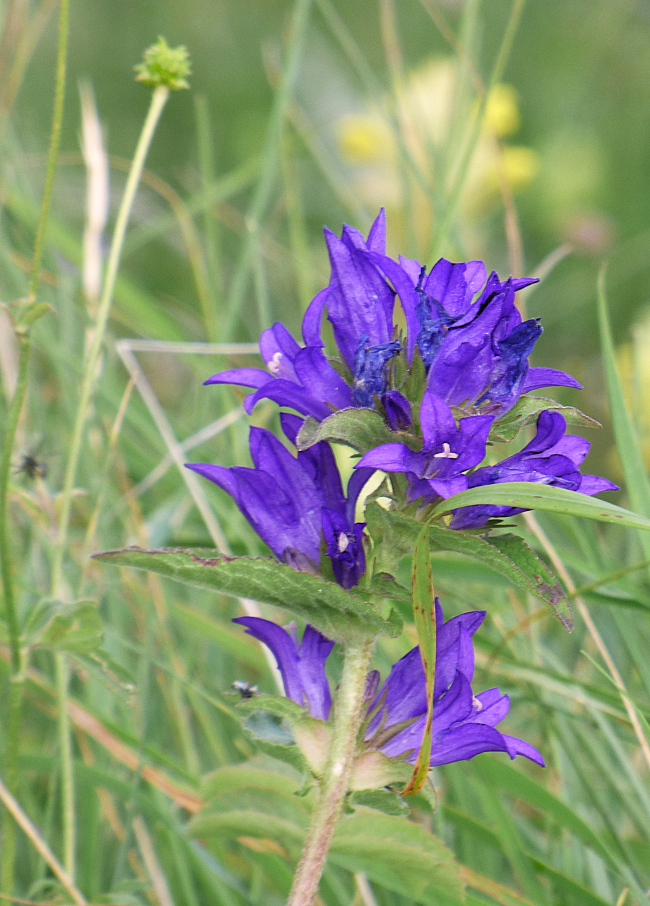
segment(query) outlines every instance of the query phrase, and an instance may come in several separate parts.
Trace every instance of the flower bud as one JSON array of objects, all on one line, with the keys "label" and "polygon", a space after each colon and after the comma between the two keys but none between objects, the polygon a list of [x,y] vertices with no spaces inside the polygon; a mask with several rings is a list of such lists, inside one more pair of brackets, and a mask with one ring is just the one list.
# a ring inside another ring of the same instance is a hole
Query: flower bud
[{"label": "flower bud", "polygon": [[158,41],[144,52],[143,61],[135,66],[136,75],[135,80],[141,82],[149,87],[165,86],[171,90],[178,90],[191,87],[187,79],[191,72],[191,65],[187,49],[182,45],[171,49],[163,37],[159,37]]}]

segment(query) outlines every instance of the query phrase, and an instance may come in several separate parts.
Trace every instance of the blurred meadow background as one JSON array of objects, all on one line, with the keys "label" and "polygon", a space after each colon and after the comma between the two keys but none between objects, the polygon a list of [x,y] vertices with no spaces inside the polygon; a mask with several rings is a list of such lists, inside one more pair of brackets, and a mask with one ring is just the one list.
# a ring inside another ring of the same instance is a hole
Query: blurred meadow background
[{"label": "blurred meadow background", "polygon": [[[3,896],[46,902],[280,906],[286,899],[299,848],[275,829],[283,821],[304,822],[306,811],[289,766],[279,788],[261,797],[224,786],[211,772],[252,758],[263,774],[269,761],[234,713],[231,684],[238,679],[272,692],[274,681],[261,648],[230,623],[239,602],[127,570],[111,571],[89,560],[89,553],[128,545],[217,547],[243,555],[265,551],[228,496],[192,480],[179,462],[248,463],[247,427],[236,391],[200,383],[221,368],[254,364],[259,330],[280,319],[296,332],[309,299],[330,279],[322,225],[339,232],[343,221],[366,231],[382,205],[388,210],[388,254],[485,260],[489,270],[544,278],[524,295],[527,314],[544,320],[533,363],[570,371],[586,388],[556,395],[604,424],[591,432],[590,470],[623,485],[610,499],[650,516],[646,471],[650,463],[650,115],[650,6],[643,0],[530,0],[247,0],[110,0],[72,0],[63,136],[37,297],[53,307],[34,327],[28,401],[20,419],[10,482],[10,554],[26,662],[16,800],[33,829],[16,835],[15,870],[2,878]],[[517,529],[560,573],[579,610],[572,635],[497,575],[458,556],[434,554],[434,582],[449,614],[487,606],[488,618],[479,638],[478,686],[497,683],[513,700],[507,731],[533,742],[547,758],[546,770],[487,756],[434,771],[440,808],[414,803],[411,818],[439,834],[462,864],[468,903],[628,906],[646,901],[650,878],[650,705],[648,544],[631,530],[542,514]],[[56,0],[4,0],[0,41],[0,301],[7,306],[26,295],[51,127],[58,9]],[[188,48],[192,61],[191,90],[172,94],[155,134],[128,228],[97,382],[86,421],[63,569],[64,600],[87,601],[69,620],[46,609],[66,461],[99,299],[98,263],[105,255],[151,92],[133,80],[133,66],[159,34]],[[378,870],[391,855],[389,841],[374,861],[332,856],[319,891],[324,906],[438,904],[409,862]],[[6,311],[0,315],[0,425],[4,425],[17,379],[17,347]],[[600,342],[596,303],[596,275],[605,258],[615,356]],[[1,627],[0,756],[7,759],[9,663],[6,628]],[[375,661],[383,672],[415,643],[411,626],[400,639],[381,641]],[[212,815],[256,814],[259,822],[215,821],[200,833],[204,811]],[[66,866],[66,883],[55,877],[39,840]],[[277,417],[271,404],[256,408],[253,423],[270,426]],[[57,688],[54,660],[65,657],[69,690]],[[624,400],[634,428],[610,415]],[[243,344],[217,351],[199,343]]]}]

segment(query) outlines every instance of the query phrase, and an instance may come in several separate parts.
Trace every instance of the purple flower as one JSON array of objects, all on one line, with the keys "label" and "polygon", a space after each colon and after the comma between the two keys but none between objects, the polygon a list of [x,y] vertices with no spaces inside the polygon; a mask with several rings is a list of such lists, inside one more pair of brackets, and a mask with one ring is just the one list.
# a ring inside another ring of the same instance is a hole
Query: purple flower
[{"label": "purple flower", "polygon": [[402,443],[383,444],[371,450],[363,456],[356,467],[380,469],[389,472],[404,472],[408,474],[412,499],[422,496],[427,500],[440,496],[446,498],[467,489],[468,485],[467,470],[479,464],[484,458],[488,435],[494,416],[486,415],[473,416],[461,419],[458,426],[449,406],[431,390],[426,390],[420,409],[420,425],[424,442],[422,452],[415,452]]},{"label": "purple flower", "polygon": [[383,208],[373,224],[366,240],[358,230],[345,225],[340,239],[327,228],[324,232],[331,265],[331,276],[328,289],[317,295],[308,308],[303,321],[303,334],[306,344],[322,345],[320,327],[323,310],[327,307],[327,315],[332,325],[336,343],[344,361],[356,377],[358,351],[362,341],[369,350],[389,344],[393,341],[393,320],[394,294],[383,275],[370,259],[368,253],[385,255],[386,234],[385,213]]},{"label": "purple flower", "polygon": [[[431,766],[465,760],[487,751],[504,751],[513,759],[518,753],[543,766],[543,758],[531,744],[497,731],[496,726],[509,712],[509,698],[494,687],[474,696],[471,686],[474,669],[474,655],[472,637],[483,621],[486,612],[479,611],[462,614],[446,622],[438,598],[435,602],[437,631]],[[426,681],[419,650],[417,646],[393,666],[387,679],[377,692],[379,674],[373,670],[366,684],[366,723],[363,739],[366,748],[380,751],[389,758],[397,757],[414,764],[421,745],[427,711]],[[286,631],[270,621],[245,616],[234,621],[247,626],[247,632],[264,642],[274,654],[281,672],[287,697],[308,708],[312,716],[327,721],[331,706],[330,691],[324,664],[334,644],[308,625],[299,647],[293,625]]]},{"label": "purple flower", "polygon": [[[346,589],[356,585],[365,569],[365,557],[362,542],[363,524],[354,524],[355,501],[373,470],[362,470],[349,481],[347,500],[343,493],[340,477],[331,447],[326,442],[320,442],[294,457],[275,436],[265,429],[251,428],[249,444],[254,468],[236,467],[229,468],[208,464],[193,464],[187,466],[207,478],[229,493],[253,528],[279,559],[300,570],[316,572],[320,557],[321,536],[324,536],[336,580]],[[288,414],[281,414],[281,424],[285,434],[293,444],[303,420]]]},{"label": "purple flower", "polygon": [[[475,696],[471,687],[474,669],[474,653],[471,637],[484,620],[485,612],[479,611],[462,614],[446,622],[438,598],[435,602],[437,631],[432,736],[431,767],[469,759],[482,752],[495,751],[506,752],[512,759],[519,753],[544,767],[543,757],[531,744],[502,733],[495,727],[509,712],[509,698],[494,687]],[[396,663],[368,709],[371,718],[365,731],[364,740],[367,746],[378,749],[389,757],[403,757],[409,764],[416,761],[422,741],[427,713],[426,681],[419,650],[417,646]]]},{"label": "purple flower", "polygon": [[254,617],[240,617],[232,621],[246,626],[246,632],[264,643],[274,655],[282,677],[286,697],[307,708],[313,718],[328,720],[331,707],[331,694],[325,671],[325,662],[335,644],[327,639],[317,630],[310,625],[306,626],[301,643],[298,644],[295,623],[290,623],[286,630],[270,621]]},{"label": "purple flower", "polygon": [[204,384],[234,384],[253,388],[255,392],[247,396],[244,406],[249,415],[259,400],[266,398],[322,421],[336,409],[348,408],[354,404],[352,390],[326,359],[321,348],[322,344],[300,347],[283,324],[277,322],[270,328],[264,331],[260,338],[260,353],[268,369],[246,368],[223,371],[212,376]]},{"label": "purple flower", "polygon": [[[505,482],[525,481],[550,485],[591,495],[610,490],[618,490],[617,486],[606,479],[591,475],[581,475],[580,467],[589,450],[589,442],[575,435],[565,435],[566,421],[559,412],[545,411],[538,416],[536,437],[518,453],[492,466],[486,466],[478,469],[469,476],[468,483],[469,488]],[[491,505],[476,505],[455,510],[450,527],[457,529],[477,528],[485,524],[489,519],[512,516],[525,511],[520,508]]]},{"label": "purple flower", "polygon": [[409,429],[412,425],[412,410],[410,402],[398,391],[393,390],[386,393],[380,398],[385,411],[389,426],[394,431],[404,431]]},{"label": "purple flower", "polygon": [[490,275],[480,296],[472,303],[473,297],[484,281],[486,271],[482,262],[453,263],[440,258],[427,277],[426,269],[417,262],[401,257],[399,264],[386,256],[372,251],[366,256],[382,270],[391,281],[402,302],[407,324],[406,358],[411,363],[416,345],[428,372],[428,387],[451,405],[484,405],[489,414],[502,415],[513,406],[521,394],[547,385],[581,387],[571,376],[553,369],[530,368],[528,358],[543,329],[536,318],[523,322],[514,304],[515,292],[537,281],[527,278],[500,280],[495,271]]}]

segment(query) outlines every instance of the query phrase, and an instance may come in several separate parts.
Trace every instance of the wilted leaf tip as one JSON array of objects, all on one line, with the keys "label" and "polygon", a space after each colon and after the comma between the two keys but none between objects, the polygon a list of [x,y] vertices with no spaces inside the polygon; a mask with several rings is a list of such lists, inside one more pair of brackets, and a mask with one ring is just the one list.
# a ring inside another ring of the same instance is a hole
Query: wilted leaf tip
[{"label": "wilted leaf tip", "polygon": [[165,39],[161,36],[156,43],[150,46],[144,53],[142,62],[137,64],[134,68],[136,72],[135,80],[140,82],[149,87],[167,86],[170,90],[190,89],[188,78],[191,73],[191,64],[188,52],[184,44],[174,48],[169,47]]}]

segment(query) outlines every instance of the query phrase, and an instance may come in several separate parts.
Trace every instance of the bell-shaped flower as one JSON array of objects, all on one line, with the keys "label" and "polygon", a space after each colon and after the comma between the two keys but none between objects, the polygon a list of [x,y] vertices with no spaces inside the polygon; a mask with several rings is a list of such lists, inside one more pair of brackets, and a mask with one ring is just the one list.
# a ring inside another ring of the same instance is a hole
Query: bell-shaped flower
[{"label": "bell-shaped flower", "polygon": [[[367,240],[354,228],[345,225],[340,239],[326,228],[325,235],[332,269],[329,285],[317,294],[306,311],[302,326],[304,347],[300,346],[283,324],[278,322],[261,334],[260,352],[268,371],[257,368],[230,369],[213,375],[204,384],[233,384],[249,387],[255,391],[246,398],[244,405],[249,415],[258,400],[269,399],[321,421],[334,411],[350,407],[375,408],[375,395],[381,396],[389,391],[388,362],[402,351],[399,341],[393,339],[393,318],[394,294],[380,271],[366,256],[368,251],[385,253],[385,215],[383,208],[371,228]],[[342,358],[352,377],[351,386],[343,379],[324,355],[321,334],[321,321],[325,309],[333,327],[334,336]]]},{"label": "bell-shaped flower", "polygon": [[539,320],[532,319],[522,323],[521,316],[515,305],[515,292],[530,284],[534,280],[510,278],[502,284],[495,271],[490,276],[482,293],[462,317],[452,325],[437,352],[428,374],[428,386],[441,396],[451,405],[473,404],[484,407],[484,411],[501,416],[513,406],[522,394],[549,385],[581,388],[576,380],[559,370],[530,368],[528,358],[542,330]]},{"label": "bell-shaped flower", "polygon": [[328,289],[317,295],[308,308],[303,320],[303,334],[306,344],[321,345],[321,320],[325,307],[334,332],[334,337],[343,360],[354,374],[359,347],[364,343],[369,349],[391,343],[393,339],[393,320],[394,294],[380,271],[369,258],[367,252],[385,255],[386,235],[385,213],[383,208],[373,224],[366,240],[358,230],[345,225],[340,238],[326,228],[324,232],[331,265],[331,276]]},{"label": "bell-shaped flower", "polygon": [[[580,467],[589,450],[589,442],[575,435],[565,435],[566,421],[560,413],[548,410],[541,413],[537,421],[536,436],[518,453],[494,465],[479,468],[469,476],[468,484],[470,488],[506,482],[533,482],[573,490],[590,496],[604,491],[617,490],[617,486],[606,479],[593,475],[581,475]],[[479,528],[490,519],[508,517],[523,512],[521,508],[493,505],[476,505],[455,510],[450,527],[457,529]]]},{"label": "bell-shaped flower", "polygon": [[[543,758],[531,744],[497,730],[497,724],[507,716],[510,700],[495,688],[474,695],[471,685],[474,671],[474,654],[472,637],[483,621],[485,611],[464,613],[445,622],[440,602],[435,600],[435,613],[437,637],[432,734],[431,767],[469,759],[483,752],[505,752],[512,758],[520,754],[543,766]],[[379,689],[379,673],[373,670],[367,678],[364,700],[366,705],[360,753],[377,751],[390,758],[414,764],[421,746],[428,707],[426,679],[418,646],[393,666],[387,679]],[[245,616],[234,621],[247,626],[247,631],[267,645],[274,654],[283,679],[286,696],[308,710],[312,717],[327,720],[331,709],[330,689],[324,665],[334,644],[308,625],[299,647],[294,626],[285,630],[270,621]]]},{"label": "bell-shaped flower", "polygon": [[406,445],[399,443],[387,443],[374,448],[364,455],[356,467],[380,469],[387,472],[406,472],[410,481],[411,500],[424,495],[425,500],[440,497],[446,498],[467,489],[468,485],[467,470],[480,464],[485,455],[487,438],[494,416],[488,415],[472,416],[460,419],[458,426],[450,407],[430,389],[423,396],[419,417],[424,446],[420,452],[414,452]]},{"label": "bell-shaped flower", "polygon": [[[346,588],[356,585],[365,568],[365,557],[362,542],[363,524],[354,524],[356,500],[373,470],[364,470],[349,482],[347,500],[343,493],[340,476],[332,450],[328,443],[320,442],[295,457],[270,431],[253,427],[250,431],[249,445],[254,468],[238,467],[228,468],[210,464],[192,464],[187,467],[207,478],[229,493],[253,528],[279,559],[299,570],[317,572],[320,559],[321,540],[324,535],[335,578]],[[281,424],[286,437],[294,444],[302,421],[296,416],[281,414]]]},{"label": "bell-shaped flower", "polygon": [[[474,671],[474,651],[471,637],[481,624],[486,614],[481,611],[466,613],[444,622],[444,614],[437,598],[435,604],[437,634],[432,733],[431,767],[469,759],[483,752],[505,752],[513,759],[518,753],[543,766],[544,762],[539,752],[527,742],[500,732],[496,726],[509,712],[509,698],[496,688],[474,695],[471,685]],[[364,743],[390,757],[399,757],[410,763],[415,763],[422,743],[427,713],[426,680],[419,649],[415,648],[394,665],[388,677],[367,710],[370,718],[364,734]]]},{"label": "bell-shaped flower", "polygon": [[331,707],[331,695],[328,681],[325,672],[325,662],[335,644],[327,639],[317,630],[308,624],[305,628],[301,643],[298,643],[295,623],[291,623],[286,629],[279,626],[271,621],[255,617],[243,617],[232,620],[246,627],[246,632],[264,643],[274,655],[283,680],[285,696],[308,710],[313,718],[328,721]]},{"label": "bell-shaped flower", "polygon": [[264,330],[260,338],[260,353],[268,369],[244,368],[221,371],[205,381],[205,385],[216,384],[234,384],[252,388],[254,392],[247,396],[244,403],[245,410],[250,414],[258,400],[270,399],[282,406],[292,408],[303,415],[322,420],[336,410],[353,406],[353,391],[327,360],[320,345],[300,346],[283,324],[277,322],[271,328]]},{"label": "bell-shaped flower", "polygon": [[522,323],[521,316],[514,304],[515,292],[537,281],[527,278],[510,278],[503,283],[493,271],[476,301],[471,301],[485,280],[486,268],[481,261],[454,263],[440,258],[427,277],[426,269],[417,262],[401,257],[399,264],[384,255],[369,251],[368,258],[379,267],[391,281],[402,303],[407,324],[406,357],[411,363],[416,346],[428,372],[428,387],[451,405],[482,405],[486,413],[501,415],[511,408],[522,394],[546,386],[581,387],[571,376],[554,369],[530,368],[528,358],[542,330],[539,320],[532,319]]}]

